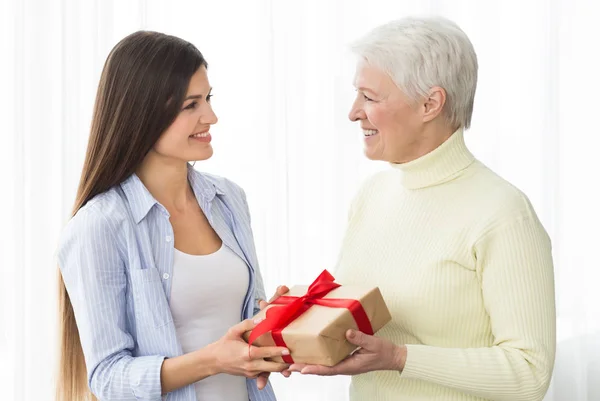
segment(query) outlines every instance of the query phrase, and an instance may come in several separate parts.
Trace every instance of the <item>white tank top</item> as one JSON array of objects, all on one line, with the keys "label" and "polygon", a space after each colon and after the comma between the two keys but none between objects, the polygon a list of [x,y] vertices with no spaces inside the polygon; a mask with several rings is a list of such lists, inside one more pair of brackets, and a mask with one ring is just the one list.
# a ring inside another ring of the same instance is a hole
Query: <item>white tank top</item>
[{"label": "white tank top", "polygon": [[[204,347],[222,337],[230,327],[241,321],[243,304],[249,285],[249,275],[246,263],[224,244],[213,254],[200,256],[187,254],[175,249],[174,256],[173,278],[170,301],[170,305],[179,341],[185,354]],[[249,400],[245,377],[220,374],[203,379],[195,384],[197,401],[245,401]]]}]

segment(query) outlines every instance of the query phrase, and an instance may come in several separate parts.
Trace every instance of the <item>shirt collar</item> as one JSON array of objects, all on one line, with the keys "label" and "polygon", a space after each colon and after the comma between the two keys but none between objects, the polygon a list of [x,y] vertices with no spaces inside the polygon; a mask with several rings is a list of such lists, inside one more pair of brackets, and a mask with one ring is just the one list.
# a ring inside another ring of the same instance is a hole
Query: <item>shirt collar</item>
[{"label": "shirt collar", "polygon": [[202,197],[205,201],[210,202],[213,200],[216,195],[224,195],[226,194],[222,187],[219,185],[219,181],[215,179],[211,176],[200,172],[196,170],[192,166],[188,164],[188,180],[195,194],[196,198],[200,201],[199,197]]},{"label": "shirt collar", "polygon": [[[158,204],[163,208],[165,213],[169,215],[168,211],[155,199],[145,186],[138,176],[134,173],[121,183],[121,187],[124,192],[131,209],[134,220],[137,224],[145,218],[154,205]],[[199,203],[203,202],[211,202],[217,194],[221,196],[226,194],[215,179],[211,179],[198,171],[188,164],[188,180]]]}]

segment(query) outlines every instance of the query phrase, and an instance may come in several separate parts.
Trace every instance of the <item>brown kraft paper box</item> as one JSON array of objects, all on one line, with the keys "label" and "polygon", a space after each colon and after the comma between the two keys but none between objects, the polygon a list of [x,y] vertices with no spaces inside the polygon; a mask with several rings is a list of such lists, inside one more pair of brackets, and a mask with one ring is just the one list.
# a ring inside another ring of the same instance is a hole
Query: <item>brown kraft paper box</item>
[{"label": "brown kraft paper box", "polygon": [[[355,350],[356,346],[346,340],[345,334],[348,329],[359,329],[351,313],[348,309],[314,305],[283,329],[282,335],[295,363],[310,364],[333,366],[343,360]],[[378,287],[370,288],[354,286],[340,286],[327,294],[322,298],[349,299],[358,300],[365,311],[375,333],[391,320],[391,316]],[[253,345],[258,346],[275,346],[271,333],[267,333],[257,338]],[[298,297],[306,294],[309,286],[294,286],[284,295]],[[267,310],[272,307],[278,307],[282,305],[272,304],[256,315],[253,319],[264,318]],[[282,357],[275,357],[272,361],[283,362]],[[250,332],[246,332],[244,336],[247,342]]]}]

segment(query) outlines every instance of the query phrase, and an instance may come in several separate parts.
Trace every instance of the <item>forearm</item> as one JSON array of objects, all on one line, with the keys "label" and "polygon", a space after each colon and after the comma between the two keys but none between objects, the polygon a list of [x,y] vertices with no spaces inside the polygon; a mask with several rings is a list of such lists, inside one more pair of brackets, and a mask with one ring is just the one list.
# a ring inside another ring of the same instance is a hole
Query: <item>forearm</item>
[{"label": "forearm", "polygon": [[548,386],[552,370],[552,361],[546,357],[548,353],[541,349],[537,352],[498,347],[462,349],[437,347],[422,345],[408,345],[406,364],[402,373],[402,377],[424,380],[461,391],[479,397],[496,401],[528,401],[541,400]]},{"label": "forearm", "polygon": [[553,369],[556,339],[553,268],[550,239],[532,211],[510,219],[483,235],[474,246],[477,262],[476,268],[481,278],[481,289],[485,308],[488,314],[493,342],[488,348],[448,348],[426,345],[407,345],[407,358],[402,377],[416,378],[445,386],[486,399],[501,401],[535,401],[542,400],[550,381]]},{"label": "forearm", "polygon": [[100,400],[133,401],[141,398],[156,401],[160,401],[163,395],[196,382],[219,372],[209,347],[206,347],[197,351],[173,358],[166,358],[162,356],[155,356],[133,357],[124,352],[102,362],[93,372],[90,381],[92,391]]},{"label": "forearm", "polygon": [[160,374],[161,366],[165,358],[159,355],[154,356],[132,357],[128,351],[123,351],[102,361],[96,366],[88,366],[90,374],[89,380],[91,392],[100,400],[123,401],[135,401],[141,399],[152,401],[161,401]]},{"label": "forearm", "polygon": [[178,357],[165,359],[162,366],[160,374],[162,393],[165,394],[199,381],[218,373],[217,367],[209,346],[201,349]]}]

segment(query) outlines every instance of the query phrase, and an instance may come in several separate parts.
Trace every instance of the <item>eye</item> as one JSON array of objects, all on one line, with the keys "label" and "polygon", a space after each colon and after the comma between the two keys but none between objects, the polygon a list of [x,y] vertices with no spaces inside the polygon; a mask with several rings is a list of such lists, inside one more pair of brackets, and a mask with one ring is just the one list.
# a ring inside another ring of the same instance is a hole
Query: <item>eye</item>
[{"label": "eye", "polygon": [[193,101],[193,102],[188,105],[189,106],[184,107],[184,110],[193,110],[197,107],[198,103],[197,101]]},{"label": "eye", "polygon": [[355,88],[355,91],[359,93],[360,97],[361,95],[365,101],[369,102],[373,101],[373,99],[366,96],[362,90],[358,89]]}]

